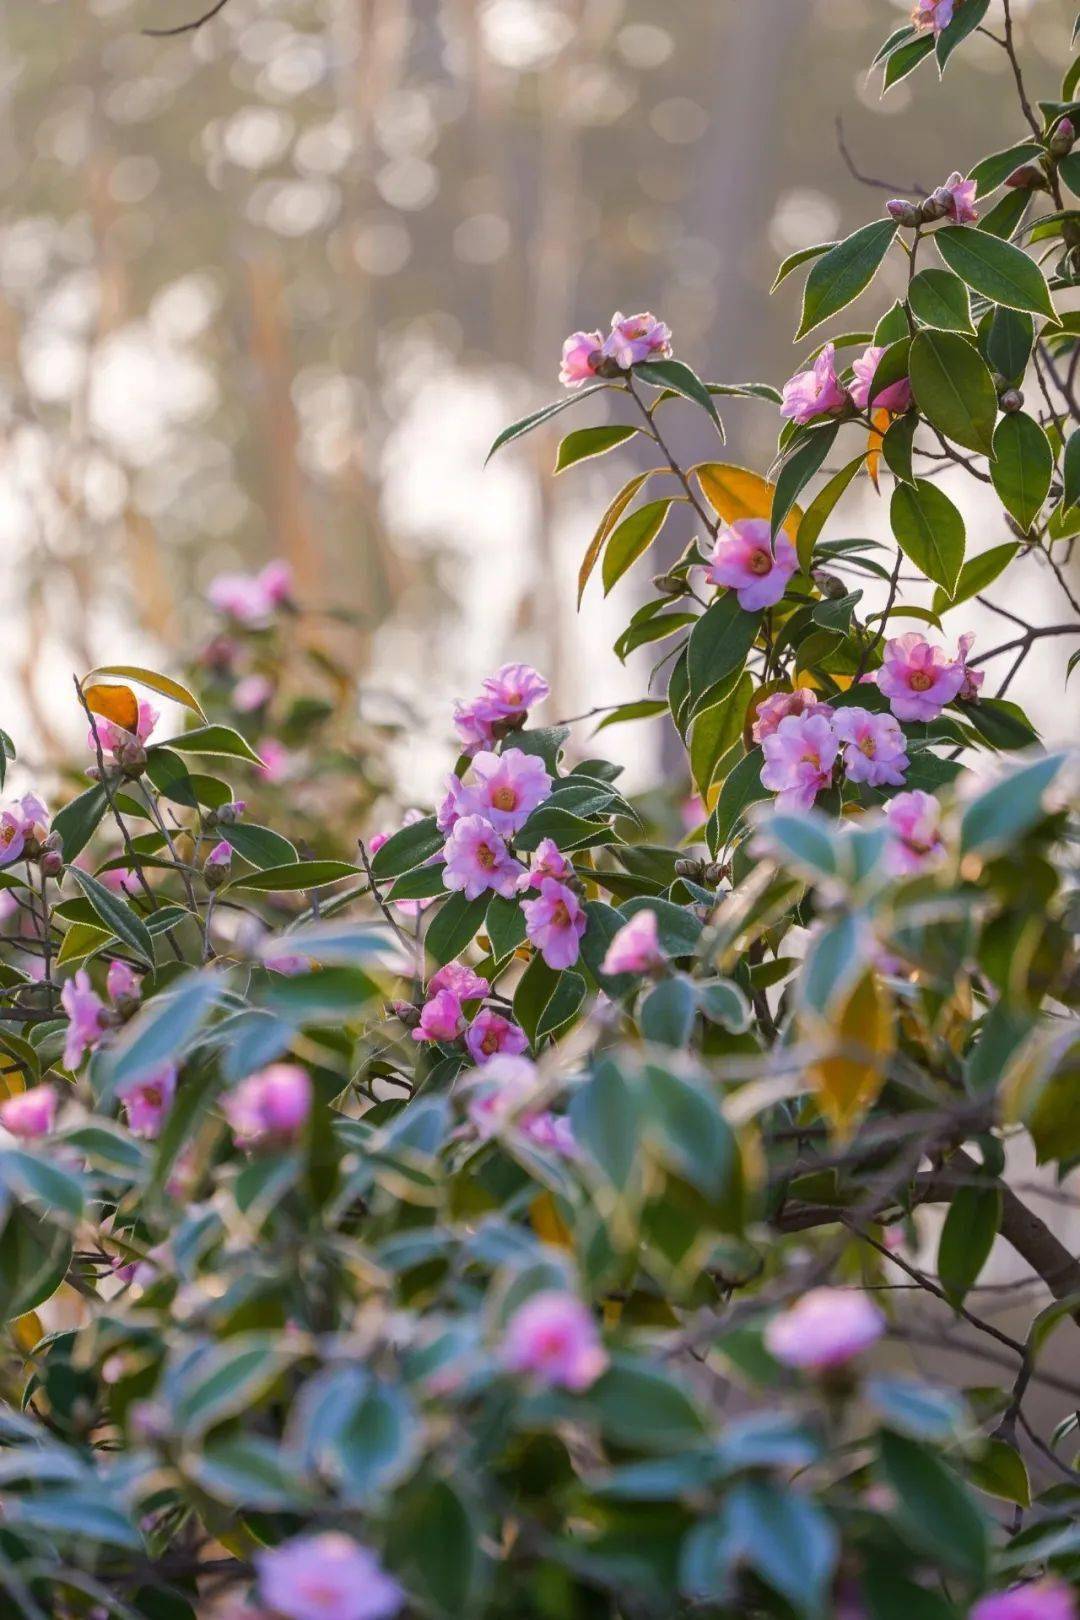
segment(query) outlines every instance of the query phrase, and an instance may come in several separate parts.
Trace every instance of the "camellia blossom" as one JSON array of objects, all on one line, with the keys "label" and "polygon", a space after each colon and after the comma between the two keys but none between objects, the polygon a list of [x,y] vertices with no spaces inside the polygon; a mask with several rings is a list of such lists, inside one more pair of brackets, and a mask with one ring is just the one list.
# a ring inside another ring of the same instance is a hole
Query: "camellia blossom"
[{"label": "camellia blossom", "polygon": [[950,24],[953,18],[956,0],[916,0],[911,15],[912,22],[920,29],[932,29],[936,35]]},{"label": "camellia blossom", "polygon": [[293,763],[293,755],[280,740],[272,736],[265,736],[258,743],[256,749],[262,763],[256,770],[257,775],[268,784],[278,784],[287,780],[291,774]]},{"label": "camellia blossom", "polygon": [[667,358],[672,355],[670,327],[647,311],[627,318],[617,311],[612,317],[611,330],[603,345],[603,357],[612,360],[624,371],[636,364],[650,359]]},{"label": "camellia blossom", "polygon": [[520,1121],[521,1132],[534,1146],[544,1151],[553,1152],[565,1158],[573,1158],[579,1150],[570,1120],[546,1110],[539,1113],[525,1116]]},{"label": "camellia blossom", "polygon": [[483,701],[496,719],[518,719],[544,700],[550,693],[549,683],[532,667],[523,663],[509,663],[482,681]]},{"label": "camellia blossom", "polygon": [[149,1075],[117,1088],[117,1095],[124,1107],[130,1128],[135,1135],[152,1140],[159,1135],[175,1094],[177,1079],[177,1066],[169,1061]]},{"label": "camellia blossom", "polygon": [[493,1057],[478,1070],[479,1082],[471,1086],[467,1110],[469,1119],[481,1140],[488,1140],[519,1115],[524,1118],[526,1105],[539,1089],[539,1078],[536,1066],[527,1056],[503,1052]]},{"label": "camellia blossom", "polygon": [[482,816],[502,837],[510,836],[521,830],[533,810],[551,794],[551,778],[540,758],[516,748],[508,748],[501,754],[483,751],[477,753],[463,782],[460,807],[468,814]]},{"label": "camellia blossom", "polygon": [[272,1549],[261,1549],[254,1554],[260,1599],[285,1620],[387,1620],[398,1613],[405,1601],[404,1589],[382,1567],[373,1553],[342,1533],[330,1531],[299,1536]]},{"label": "camellia blossom", "polygon": [[94,715],[91,729],[88,733],[88,746],[92,751],[96,751],[95,735],[103,751],[114,755],[133,739],[140,743],[145,743],[151,735],[160,717],[159,709],[147,701],[139,701],[136,728],[134,733],[99,715]]},{"label": "camellia blossom", "polygon": [[508,899],[513,897],[524,867],[510,855],[502,838],[488,820],[477,813],[461,816],[454,826],[444,847],[445,865],[443,880],[447,889],[463,891],[467,899],[474,900],[488,888]]},{"label": "camellia blossom", "polygon": [[892,871],[901,875],[917,872],[945,850],[940,831],[940,805],[934,796],[922,790],[911,790],[894,796],[885,806],[885,813],[892,839],[887,851],[887,861]]},{"label": "camellia blossom", "polygon": [[[870,345],[853,363],[854,380],[850,388],[851,397],[856,406],[863,410],[870,408],[870,392],[878,366],[885,352],[885,346]],[[913,396],[909,379],[905,376],[884,388],[874,396],[872,409],[884,409],[899,414],[906,412],[911,405]]]},{"label": "camellia blossom", "polygon": [[770,524],[767,520],[753,518],[736,521],[718,535],[710,561],[708,576],[712,583],[734,589],[740,607],[747,611],[754,611],[775,605],[783,595],[790,577],[798,569],[798,557],[790,538],[782,531],[772,540]]},{"label": "camellia blossom", "polygon": [[657,915],[653,909],[643,908],[634,913],[629,920],[622,925],[611,939],[601,966],[601,972],[607,975],[648,973],[662,967],[666,960],[659,944]]},{"label": "camellia blossom", "polygon": [[110,963],[106,978],[106,988],[108,996],[114,1003],[121,999],[139,999],[141,992],[141,975],[135,972],[127,962],[117,959]]},{"label": "camellia blossom", "polygon": [[290,566],[282,560],[273,560],[258,573],[224,572],[211,580],[207,593],[208,600],[215,609],[246,628],[263,628],[270,623],[276,610],[292,598],[292,576]]},{"label": "camellia blossom", "polygon": [[526,921],[526,933],[531,943],[539,949],[546,964],[553,969],[569,968],[576,962],[580,953],[580,939],[587,926],[586,914],[575,892],[566,885],[550,878],[543,878],[540,884],[539,898],[522,901],[522,908]]},{"label": "camellia blossom", "polygon": [[460,1001],[452,989],[442,988],[429,997],[421,1010],[419,1022],[411,1033],[415,1042],[449,1042],[455,1040],[462,1032],[465,1026],[465,1020]]},{"label": "camellia blossom", "polygon": [[857,1291],[823,1287],[810,1290],[788,1309],[771,1318],[764,1333],[765,1346],[774,1358],[785,1366],[816,1371],[830,1369],[845,1363],[874,1343],[885,1332],[884,1316],[865,1294]]},{"label": "camellia blossom", "polygon": [[777,793],[777,805],[784,810],[805,810],[811,807],[818,793],[829,786],[839,747],[838,740],[830,719],[820,714],[786,716],[774,732],[764,738],[762,746],[765,761],[760,777],[763,786]]},{"label": "camellia blossom", "polygon": [[451,991],[461,1002],[480,999],[490,992],[490,982],[465,963],[451,961],[437,971],[428,982],[427,990],[430,997],[443,990]]},{"label": "camellia blossom", "polygon": [[780,414],[803,426],[823,414],[831,414],[843,409],[848,404],[848,394],[838,378],[835,361],[835,345],[827,343],[811,368],[794,374],[784,386]]},{"label": "camellia blossom", "polygon": [[965,669],[961,659],[950,660],[943,648],[933,646],[918,632],[911,631],[887,642],[881,667],[877,676],[877,685],[889,701],[893,713],[901,721],[930,721],[936,718],[946,704],[956,698],[964,682]]},{"label": "camellia blossom", "polygon": [[49,1135],[54,1126],[57,1108],[57,1096],[52,1086],[43,1083],[7,1099],[0,1106],[0,1124],[14,1137],[29,1140]]},{"label": "camellia blossom", "polygon": [[18,860],[24,851],[25,835],[23,820],[16,812],[5,808],[0,814],[0,865],[9,865]]},{"label": "camellia blossom", "polygon": [[1077,1604],[1073,1589],[1053,1577],[1013,1587],[1007,1591],[987,1595],[977,1601],[970,1611],[969,1620],[1077,1620]]},{"label": "camellia blossom", "polygon": [[519,889],[524,890],[538,887],[545,877],[553,878],[561,882],[570,880],[574,875],[574,868],[569,858],[562,853],[551,838],[543,838],[538,844],[532,855],[528,872],[519,881]]},{"label": "camellia blossom", "polygon": [[576,388],[597,375],[597,368],[603,358],[602,349],[604,340],[600,332],[576,331],[566,338],[563,345],[559,380],[567,388]]},{"label": "camellia blossom", "polygon": [[806,715],[819,714],[829,718],[833,712],[831,706],[817,698],[816,694],[809,688],[801,687],[788,692],[784,691],[774,693],[760,703],[752,727],[752,740],[759,744],[776,731],[782,719],[789,715]]},{"label": "camellia blossom", "polygon": [[303,1129],[311,1109],[312,1085],[307,1071],[298,1065],[290,1063],[275,1063],[249,1076],[223,1099],[222,1106],[233,1132],[237,1145],[243,1147],[260,1146],[271,1142],[284,1145],[294,1140]]},{"label": "camellia blossom", "polygon": [[832,722],[837,736],[845,746],[842,751],[844,766],[849,780],[873,786],[902,785],[909,762],[905,749],[905,738],[896,719],[890,714],[876,714],[859,707],[837,708]]},{"label": "camellia blossom", "polygon": [[21,857],[36,852],[48,837],[49,814],[41,800],[35,793],[28,793],[0,813],[0,866],[11,864]]},{"label": "camellia blossom", "polygon": [[466,1047],[476,1064],[482,1065],[499,1055],[519,1055],[525,1051],[528,1043],[526,1033],[519,1025],[490,1009],[484,1009],[479,1012],[466,1031],[465,1040]]},{"label": "camellia blossom", "polygon": [[971,702],[977,701],[979,692],[985,680],[985,671],[970,668],[966,660],[975,640],[974,633],[968,632],[958,637],[958,659],[963,671],[963,682],[957,695],[960,701]]},{"label": "camellia blossom", "polygon": [[446,779],[446,789],[444,797],[436,809],[436,825],[441,832],[449,833],[463,814],[467,813],[464,804],[465,794],[461,780],[456,774],[449,774]]},{"label": "camellia blossom", "polygon": [[73,1071],[85,1053],[97,1046],[109,1024],[110,1017],[101,999],[93,989],[89,976],[85,969],[80,969],[73,977],[65,982],[61,991],[61,1001],[69,1020],[63,1055],[63,1066]]},{"label": "camellia blossom", "polygon": [[974,204],[977,191],[977,180],[965,179],[958,171],[954,171],[942,186],[935,189],[931,199],[944,209],[944,216],[961,225],[976,222],[979,216]]},{"label": "camellia blossom", "polygon": [[480,697],[467,704],[459,702],[454,705],[453,722],[464,752],[470,755],[478,750],[492,747],[498,739],[495,728],[497,717],[491,710],[486,698]]},{"label": "camellia blossom", "polygon": [[232,690],[232,705],[238,713],[251,713],[266,706],[270,701],[274,692],[273,682],[267,676],[257,673],[252,673],[242,678]]},{"label": "camellia blossom", "polygon": [[527,1375],[544,1385],[580,1392],[590,1387],[606,1369],[608,1361],[594,1317],[583,1302],[569,1292],[552,1289],[535,1293],[515,1311],[508,1322],[500,1349],[500,1361],[508,1372]]}]

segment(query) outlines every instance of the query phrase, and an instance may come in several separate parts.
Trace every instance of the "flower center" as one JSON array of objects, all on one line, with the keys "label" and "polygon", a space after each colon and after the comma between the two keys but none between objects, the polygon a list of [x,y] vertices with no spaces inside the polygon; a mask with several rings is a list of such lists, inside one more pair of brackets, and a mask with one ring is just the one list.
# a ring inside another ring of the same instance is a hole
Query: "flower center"
[{"label": "flower center", "polygon": [[161,1106],[163,1099],[161,1089],[156,1086],[146,1086],[143,1092],[143,1100],[148,1106],[156,1108]]},{"label": "flower center", "polygon": [[920,692],[928,690],[933,684],[933,680],[931,676],[923,671],[916,671],[909,677],[909,685],[912,690]]},{"label": "flower center", "polygon": [[874,758],[875,748],[874,740],[871,734],[868,734],[859,741],[858,746],[867,758]]},{"label": "flower center", "polygon": [[486,870],[492,869],[495,864],[495,855],[494,850],[487,844],[478,846],[476,853],[476,858],[480,867]]},{"label": "flower center", "polygon": [[10,823],[0,827],[0,842],[6,847],[10,846],[16,835],[17,830],[14,824]]},{"label": "flower center", "polygon": [[768,553],[763,550],[755,550],[750,553],[747,564],[752,573],[759,576],[763,576],[769,573],[772,567],[772,559]]},{"label": "flower center", "polygon": [[499,1049],[499,1040],[498,1033],[494,1030],[489,1030],[482,1039],[481,1044],[481,1048],[485,1054],[490,1055],[495,1054]]},{"label": "flower center", "polygon": [[568,928],[571,924],[570,915],[566,903],[559,899],[553,906],[551,917],[552,924],[558,928]]},{"label": "flower center", "polygon": [[501,785],[492,792],[491,801],[494,808],[503,811],[511,811],[517,808],[518,798],[515,789],[509,785]]}]

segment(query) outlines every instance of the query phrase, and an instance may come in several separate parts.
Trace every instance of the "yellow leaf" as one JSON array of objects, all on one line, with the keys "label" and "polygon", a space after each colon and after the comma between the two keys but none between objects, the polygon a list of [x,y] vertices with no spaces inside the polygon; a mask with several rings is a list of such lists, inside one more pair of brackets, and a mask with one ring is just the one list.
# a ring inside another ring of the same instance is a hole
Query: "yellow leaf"
[{"label": "yellow leaf", "polygon": [[44,1335],[44,1330],[36,1312],[29,1312],[15,1319],[11,1324],[12,1333],[19,1347],[28,1352],[38,1344]]},{"label": "yellow leaf", "polygon": [[126,731],[135,733],[138,722],[138,701],[134,692],[127,685],[109,684],[83,684],[83,694],[87,706],[91,711]]},{"label": "yellow leaf", "polygon": [[649,472],[634,476],[615,496],[605,512],[586,552],[579,570],[578,583],[578,605],[579,609],[588,580],[607,540],[624,512],[649,477]]},{"label": "yellow leaf", "polygon": [[880,409],[872,413],[874,430],[869,433],[866,466],[876,491],[880,493],[878,476],[883,438],[891,422],[891,413],[886,409]]},{"label": "yellow leaf", "polygon": [[839,1134],[847,1135],[875,1100],[885,1080],[887,1060],[895,1046],[894,1016],[887,991],[874,971],[867,971],[858,981],[832,1024],[823,1026],[825,1054],[810,1066],[810,1078],[821,1108]]},{"label": "yellow leaf", "polygon": [[530,1218],[533,1229],[542,1241],[554,1247],[570,1250],[573,1246],[573,1239],[569,1228],[559,1213],[551,1193],[545,1191],[535,1198],[530,1207]]},{"label": "yellow leaf", "polygon": [[[705,497],[721,519],[727,523],[749,518],[770,518],[775,486],[756,473],[732,464],[704,463],[693,469]],[[793,506],[782,526],[792,540],[796,539],[803,513],[799,507]]]},{"label": "yellow leaf", "polygon": [[130,680],[182,705],[205,721],[206,716],[199,702],[189,689],[176,680],[152,670],[139,666],[116,665],[99,667],[86,676],[84,684],[104,676]]},{"label": "yellow leaf", "polygon": [[87,923],[75,922],[68,927],[61,944],[57,959],[58,966],[82,960],[98,949],[110,939],[110,931],[106,928],[99,928]]}]

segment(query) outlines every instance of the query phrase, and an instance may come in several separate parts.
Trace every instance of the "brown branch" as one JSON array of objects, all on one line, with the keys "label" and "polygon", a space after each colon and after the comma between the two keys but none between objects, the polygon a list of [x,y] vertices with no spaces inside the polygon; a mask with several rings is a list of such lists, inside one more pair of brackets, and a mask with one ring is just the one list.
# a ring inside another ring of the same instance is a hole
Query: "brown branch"
[{"label": "brown branch", "polygon": [[198,30],[220,13],[229,0],[216,0],[214,4],[206,12],[194,19],[183,24],[168,28],[146,28],[141,31],[146,36],[160,38],[173,37]]}]

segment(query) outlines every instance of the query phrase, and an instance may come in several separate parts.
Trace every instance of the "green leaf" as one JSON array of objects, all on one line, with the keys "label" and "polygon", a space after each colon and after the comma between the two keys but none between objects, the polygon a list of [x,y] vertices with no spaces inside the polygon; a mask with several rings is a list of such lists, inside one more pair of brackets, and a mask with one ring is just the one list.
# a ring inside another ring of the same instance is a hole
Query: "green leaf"
[{"label": "green leaf", "polygon": [[255,871],[236,877],[223,887],[222,893],[240,890],[264,892],[288,892],[315,889],[340,881],[345,878],[362,875],[362,869],[347,862],[330,860],[294,861],[260,871]]},{"label": "green leaf", "polygon": [[387,898],[394,902],[402,900],[434,898],[446,892],[443,878],[445,867],[441,861],[414,868],[395,880],[387,892]]},{"label": "green leaf", "polygon": [[586,980],[579,974],[571,971],[563,971],[559,976],[558,983],[543,1009],[537,1021],[533,1042],[535,1046],[558,1035],[577,1015],[583,1005],[587,992]]},{"label": "green leaf", "polygon": [[873,1377],[866,1381],[865,1392],[871,1405],[890,1428],[910,1438],[946,1443],[960,1435],[966,1414],[963,1402],[950,1391],[902,1377]]},{"label": "green leaf", "polygon": [[559,975],[556,970],[548,966],[539,952],[535,952],[515,989],[513,1001],[514,1017],[528,1035],[531,1044],[535,1044],[541,1019],[554,994],[559,981]]},{"label": "green leaf", "polygon": [[1030,530],[1047,497],[1054,469],[1054,457],[1045,433],[1034,419],[1022,411],[1004,414],[995,431],[993,443],[994,458],[989,466],[994,488],[1003,504],[1023,530]]},{"label": "green leaf", "polygon": [[917,334],[911,345],[909,375],[917,406],[933,426],[956,443],[987,456],[992,452],[994,425],[998,411],[997,395],[990,372],[974,345],[958,334],[924,329]]},{"label": "green leaf", "polygon": [[[1000,307],[994,309],[985,328],[985,355],[992,369],[998,371],[1010,382],[1020,383],[1027,368],[1034,342],[1034,321],[1029,313]],[[980,323],[980,333],[984,328],[984,323]]]},{"label": "green leaf", "polygon": [[962,1186],[954,1194],[939,1239],[937,1265],[939,1280],[953,1304],[959,1304],[976,1281],[989,1255],[1000,1226],[1002,1203],[1001,1189],[996,1186]]},{"label": "green leaf", "polygon": [[840,424],[833,422],[824,426],[810,430],[800,444],[785,460],[777,477],[773,498],[771,516],[771,531],[774,538],[790,512],[800,493],[818,471],[837,436]]},{"label": "green leaf", "polygon": [[442,849],[446,836],[438,830],[435,816],[429,816],[401,828],[390,836],[371,859],[372,871],[377,879],[386,879],[396,877],[420,865]]},{"label": "green leaf", "polygon": [[1062,503],[1063,509],[1067,510],[1080,499],[1080,429],[1076,429],[1070,435],[1065,445],[1063,463],[1063,490]]},{"label": "green leaf", "polygon": [[526,939],[524,914],[518,901],[494,895],[488,903],[484,927],[490,943],[492,957],[498,962],[510,956]]},{"label": "green leaf", "polygon": [[66,862],[72,862],[85,847],[108,810],[108,799],[104,789],[100,784],[96,784],[65,805],[52,819],[52,830],[62,838],[62,851]]},{"label": "green leaf", "polygon": [[717,1023],[735,1033],[742,1033],[749,1027],[751,1010],[743,990],[733,980],[718,978],[713,980],[695,981],[695,991],[701,1012],[710,1022]]},{"label": "green leaf", "polygon": [[574,430],[559,443],[554,472],[557,474],[580,462],[603,455],[627,441],[640,431],[635,426],[612,424]]},{"label": "green leaf", "polygon": [[1025,1462],[1017,1450],[1002,1439],[989,1438],[984,1443],[980,1452],[969,1461],[968,1468],[969,1479],[982,1491],[1025,1508],[1031,1506],[1031,1486]]},{"label": "green leaf", "polygon": [[896,233],[897,223],[890,219],[873,222],[857,231],[816,260],[807,279],[801,319],[796,341],[853,301],[872,281]]},{"label": "green leaf", "polygon": [[961,824],[961,853],[991,854],[1007,848],[1043,816],[1043,796],[1060,772],[1065,757],[1061,754],[1050,754],[1008,774],[981,793],[966,806]]},{"label": "green leaf", "polygon": [[1022,189],[1008,189],[981,219],[978,229],[986,236],[1010,240],[1019,226],[1029,205],[1031,193]]},{"label": "green leaf", "polygon": [[990,155],[978,162],[969,172],[968,178],[977,181],[977,196],[981,199],[997,188],[1021,164],[1037,159],[1044,154],[1041,145],[1028,141]]},{"label": "green leaf", "polygon": [[80,868],[69,866],[68,870],[75,878],[97,915],[111,932],[139,956],[151,969],[154,965],[154,950],[152,938],[144,922],[126,902]]},{"label": "green leaf", "polygon": [[1016,541],[1002,544],[965,561],[954,589],[950,594],[938,586],[933,599],[933,612],[940,614],[983,592],[997,578],[1015,557],[1019,548]]},{"label": "green leaf", "polygon": [[679,360],[669,359],[655,361],[641,362],[633,367],[633,375],[655,386],[671,390],[701,407],[710,416],[722,439],[724,435],[722,422],[708,388],[688,365]]},{"label": "green leaf", "polygon": [[485,465],[500,448],[533,430],[564,410],[606,387],[603,382],[572,392],[511,425],[500,433],[492,444],[485,461]]},{"label": "green leaf", "polygon": [[648,503],[632,513],[619,524],[611,535],[604,552],[602,567],[604,594],[607,595],[622,576],[644,553],[658,536],[677,497],[668,497]]},{"label": "green leaf", "polygon": [[911,337],[906,333],[887,346],[875,369],[868,392],[868,405],[872,411],[878,399],[885,391],[896,383],[908,377]]},{"label": "green leaf", "polygon": [[17,1147],[0,1152],[0,1184],[11,1191],[20,1202],[27,1204],[39,1203],[47,1217],[58,1214],[76,1222],[82,1217],[84,1203],[83,1184],[78,1174]]},{"label": "green leaf", "polygon": [[967,285],[993,302],[1008,307],[1053,317],[1055,312],[1047,284],[1038,266],[1018,248],[980,229],[955,225],[938,227],[932,238],[947,266],[956,272]]},{"label": "green leaf", "polygon": [[101,1060],[105,1083],[103,1095],[110,1096],[121,1085],[139,1080],[170,1060],[179,1061],[185,1049],[223,993],[224,985],[219,975],[210,971],[190,973],[174,983],[167,993],[157,995],[142,1007]]},{"label": "green leaf", "polygon": [[918,478],[913,485],[899,483],[894,490],[890,507],[890,519],[893,532],[902,550],[923,573],[950,594],[955,589],[964,559],[965,531],[962,516],[949,498],[933,484]]},{"label": "green leaf", "polygon": [[438,1479],[421,1487],[408,1498],[405,1509],[394,1528],[395,1565],[401,1569],[410,1587],[418,1588],[426,1612],[429,1604],[453,1619],[475,1612],[474,1589],[479,1579],[481,1558],[479,1533],[460,1495],[450,1483]]},{"label": "green leaf", "polygon": [[887,1432],[881,1436],[881,1457],[885,1476],[894,1493],[896,1518],[899,1528],[906,1531],[916,1547],[928,1552],[946,1567],[977,1583],[985,1577],[988,1558],[988,1525],[957,1476],[919,1442]]},{"label": "green leaf", "polygon": [[835,240],[798,250],[785,258],[780,265],[770,290],[770,296],[793,271],[803,264],[826,253],[837,245]]},{"label": "green leaf", "polygon": [[267,868],[288,864],[297,860],[296,850],[289,840],[271,829],[256,824],[238,823],[220,828],[224,839],[236,853],[253,866]]},{"label": "green leaf", "polygon": [[91,686],[103,678],[112,677],[135,682],[187,708],[202,720],[207,718],[195,695],[180,682],[151,669],[132,665],[99,666],[82,678],[83,687]]},{"label": "green leaf", "polygon": [[[810,1496],[764,1479],[749,1479],[738,1482],[729,1493],[721,1512],[722,1538],[713,1555],[723,1564],[745,1562],[800,1615],[816,1617],[822,1615],[840,1551],[839,1532],[825,1511]],[[717,1586],[715,1575],[708,1583],[707,1591]]]},{"label": "green leaf", "polygon": [[689,1039],[697,1009],[694,988],[691,982],[680,975],[674,975],[659,982],[645,997],[640,1010],[641,1029],[646,1040],[677,1049],[685,1047]]},{"label": "green leaf", "polygon": [[699,790],[704,794],[710,785],[720,760],[740,740],[744,720],[753,688],[751,677],[744,672],[733,691],[718,704],[701,711],[693,722],[690,741],[691,774]]},{"label": "green leaf", "polygon": [[667,711],[668,705],[664,699],[644,699],[620,705],[603,718],[595,728],[594,735],[611,726],[635,720],[652,718]]},{"label": "green leaf", "polygon": [[462,891],[454,891],[439,908],[426,933],[425,944],[427,952],[440,967],[461,953],[471,942],[483,926],[491,896],[486,893],[469,902]]},{"label": "green leaf", "polygon": [[598,1422],[605,1437],[616,1444],[632,1446],[643,1451],[664,1453],[694,1445],[704,1438],[706,1430],[701,1414],[682,1383],[651,1365],[625,1354],[615,1354],[609,1368],[582,1399],[582,1404]]},{"label": "green leaf", "polygon": [[6,731],[0,729],[0,792],[5,787],[8,759],[16,759],[16,751],[14,743]]},{"label": "green leaf", "polygon": [[806,509],[799,526],[796,544],[800,567],[803,573],[808,573],[811,567],[814,546],[829,516],[865,462],[866,454],[862,452],[842,468],[826,483]]},{"label": "green leaf", "polygon": [[233,1335],[223,1343],[207,1345],[189,1358],[179,1376],[172,1398],[174,1419],[189,1441],[227,1418],[249,1412],[266,1393],[297,1354],[276,1331],[253,1331]]},{"label": "green leaf", "polygon": [[968,291],[962,280],[951,272],[937,268],[928,268],[918,273],[909,284],[908,300],[913,313],[925,325],[936,329],[973,332]]},{"label": "green leaf", "polygon": [[640,1089],[610,1058],[600,1057],[588,1082],[572,1093],[569,1112],[575,1139],[616,1190],[624,1191],[640,1169],[640,1146],[639,1135],[641,1104]]},{"label": "green leaf", "polygon": [[262,761],[242,736],[232,728],[221,725],[207,725],[165,740],[158,746],[171,749],[179,753],[190,753],[204,755],[219,755],[241,759],[260,766]]},{"label": "green leaf", "polygon": [[707,841],[711,852],[715,855],[727,845],[738,826],[746,809],[754,803],[769,798],[769,791],[761,784],[760,775],[764,763],[761,747],[754,747],[736,765],[725,779],[707,828]]},{"label": "green leaf", "polygon": [[698,707],[708,706],[701,701],[720,684],[740,671],[755,640],[761,623],[761,613],[743,611],[734,592],[729,590],[716,599],[696,623],[690,637],[687,653],[687,671],[689,683],[689,703],[691,716]]},{"label": "green leaf", "polygon": [[933,35],[926,33],[899,46],[887,58],[883,82],[883,94],[911,73],[934,49]]},{"label": "green leaf", "polygon": [[920,422],[916,411],[911,411],[895,419],[887,430],[882,441],[882,453],[887,465],[896,477],[910,484],[915,481],[912,462],[914,437]]},{"label": "green leaf", "polygon": [[966,0],[966,3],[957,8],[951,21],[938,35],[936,41],[936,53],[940,73],[944,72],[945,67],[954,50],[975,30],[984,19],[989,6],[989,0]]},{"label": "green leaf", "polygon": [[[42,1220],[36,1211],[32,1213],[20,1204],[10,1203],[0,1235],[0,1322],[7,1322],[35,1309],[53,1294],[65,1277],[72,1254],[71,1237],[61,1226]],[[11,1499],[5,1498],[5,1515],[10,1509]]]}]

